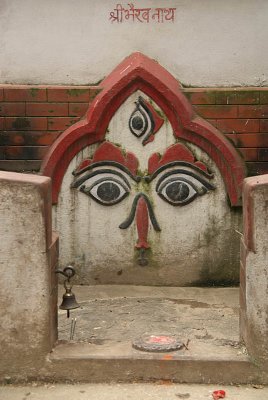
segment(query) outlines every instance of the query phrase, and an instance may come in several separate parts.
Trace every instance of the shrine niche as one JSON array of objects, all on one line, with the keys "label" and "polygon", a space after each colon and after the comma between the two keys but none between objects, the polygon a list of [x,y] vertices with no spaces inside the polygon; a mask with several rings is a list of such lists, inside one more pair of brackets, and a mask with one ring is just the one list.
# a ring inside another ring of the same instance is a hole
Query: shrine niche
[{"label": "shrine niche", "polygon": [[199,285],[233,283],[238,281],[239,261],[239,235],[235,232],[240,230],[241,216],[239,211],[242,181],[245,175],[243,163],[233,147],[218,130],[195,114],[190,104],[184,96],[178,81],[156,62],[139,53],[134,53],[120,64],[101,84],[102,91],[90,106],[85,118],[66,130],[52,146],[43,163],[42,172],[52,178],[54,213],[54,226],[60,236],[60,266],[71,264],[76,267],[79,283],[118,283],[160,285]]}]

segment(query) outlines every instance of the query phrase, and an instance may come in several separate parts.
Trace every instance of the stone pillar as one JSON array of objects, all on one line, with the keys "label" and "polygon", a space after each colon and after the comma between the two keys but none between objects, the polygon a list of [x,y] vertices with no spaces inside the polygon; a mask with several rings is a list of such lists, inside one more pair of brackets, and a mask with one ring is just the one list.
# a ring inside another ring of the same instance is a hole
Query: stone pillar
[{"label": "stone pillar", "polygon": [[57,262],[57,253],[58,239],[56,234],[52,234],[51,221],[51,204],[50,179],[42,176],[4,172],[0,172],[0,236],[1,240],[0,249],[0,304],[1,308],[0,319],[0,344],[1,348],[0,365],[0,381],[7,375],[14,379],[22,379],[28,377],[35,377],[44,364],[46,355],[50,352],[57,337],[57,288],[54,270]]},{"label": "stone pillar", "polygon": [[244,234],[241,243],[241,267],[240,290],[240,334],[246,345],[249,354],[256,363],[261,365],[265,364],[268,365],[268,175],[263,175],[245,179],[244,184],[243,199],[244,221]]}]

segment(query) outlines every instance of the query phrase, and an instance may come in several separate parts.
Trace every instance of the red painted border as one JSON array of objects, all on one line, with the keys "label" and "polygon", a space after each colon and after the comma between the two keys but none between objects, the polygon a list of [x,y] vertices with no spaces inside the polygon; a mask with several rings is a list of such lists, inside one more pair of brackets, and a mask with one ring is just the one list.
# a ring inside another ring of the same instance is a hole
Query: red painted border
[{"label": "red painted border", "polygon": [[223,177],[230,200],[232,205],[239,205],[242,187],[242,182],[245,176],[245,167],[240,157],[234,148],[220,132],[206,121],[196,115],[191,105],[182,92],[182,88],[176,79],[159,64],[140,53],[133,53],[120,64],[107,78],[103,80],[100,86],[103,90],[97,96],[89,108],[85,118],[69,128],[54,142],[42,163],[41,170],[42,174],[52,178],[52,203],[57,203],[58,196],[64,174],[70,162],[75,155],[86,146],[104,140],[107,127],[113,115],[123,102],[134,92],[139,89],[152,98],[166,114],[172,126],[175,135],[196,145],[206,152],[217,165]]}]

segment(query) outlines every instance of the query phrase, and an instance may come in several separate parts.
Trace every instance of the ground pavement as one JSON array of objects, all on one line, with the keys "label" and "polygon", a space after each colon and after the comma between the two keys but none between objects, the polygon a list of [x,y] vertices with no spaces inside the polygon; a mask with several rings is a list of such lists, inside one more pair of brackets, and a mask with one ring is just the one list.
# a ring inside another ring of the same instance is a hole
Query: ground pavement
[{"label": "ground pavement", "polygon": [[226,392],[226,400],[264,400],[268,399],[268,387],[264,387],[259,385],[253,386],[234,386],[202,385],[171,384],[167,382],[159,382],[148,384],[76,384],[72,385],[62,384],[51,384],[41,385],[34,383],[24,386],[5,385],[0,387],[0,399],[3,400],[94,400],[177,400],[181,399],[198,400],[204,400],[208,399],[213,400],[212,394],[214,390],[221,389]]}]

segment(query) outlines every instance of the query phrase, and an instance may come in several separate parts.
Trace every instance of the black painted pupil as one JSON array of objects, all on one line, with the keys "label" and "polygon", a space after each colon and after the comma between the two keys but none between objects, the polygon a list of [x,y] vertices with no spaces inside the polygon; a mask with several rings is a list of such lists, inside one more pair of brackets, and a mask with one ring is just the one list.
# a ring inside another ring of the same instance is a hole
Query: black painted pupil
[{"label": "black painted pupil", "polygon": [[111,182],[103,182],[97,189],[97,194],[100,199],[106,202],[111,202],[117,200],[120,195],[120,190],[118,186],[115,183]]},{"label": "black painted pupil", "polygon": [[139,116],[135,116],[132,118],[132,122],[131,122],[133,129],[137,130],[141,130],[143,127],[143,123],[144,123],[142,118]]},{"label": "black painted pupil", "polygon": [[168,198],[175,202],[183,201],[187,199],[190,191],[188,185],[182,182],[174,182],[170,184],[169,184],[166,189],[166,194]]}]

